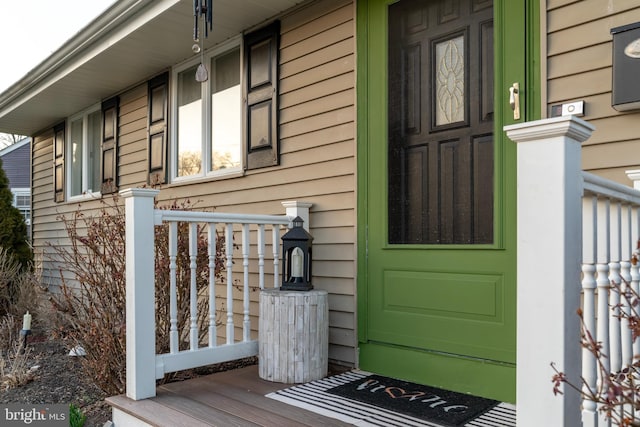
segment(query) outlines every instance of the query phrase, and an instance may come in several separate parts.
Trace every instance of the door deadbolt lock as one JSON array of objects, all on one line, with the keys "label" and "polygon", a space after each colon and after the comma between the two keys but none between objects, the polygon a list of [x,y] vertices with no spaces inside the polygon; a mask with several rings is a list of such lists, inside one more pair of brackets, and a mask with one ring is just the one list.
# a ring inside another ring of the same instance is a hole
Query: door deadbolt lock
[{"label": "door deadbolt lock", "polygon": [[510,105],[513,111],[513,120],[520,120],[520,114],[519,83],[515,82],[509,89],[509,94],[510,92],[509,101]]}]

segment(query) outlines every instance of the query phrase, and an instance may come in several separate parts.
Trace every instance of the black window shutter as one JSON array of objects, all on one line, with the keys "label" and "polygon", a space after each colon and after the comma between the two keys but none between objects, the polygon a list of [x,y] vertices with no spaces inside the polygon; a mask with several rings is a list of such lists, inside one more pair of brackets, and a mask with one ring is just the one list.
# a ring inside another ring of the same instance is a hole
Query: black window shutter
[{"label": "black window shutter", "polygon": [[118,143],[119,103],[119,98],[115,97],[102,102],[102,120],[101,135],[102,141],[101,145],[102,149],[101,174],[101,193],[106,194],[117,192],[118,186]]},{"label": "black window shutter", "polygon": [[168,92],[169,76],[168,72],[154,78],[148,82],[148,147],[147,151],[148,157],[148,184],[153,185],[167,183],[167,140],[168,118]]},{"label": "black window shutter", "polygon": [[247,156],[246,169],[253,169],[277,165],[279,164],[279,138],[278,115],[279,111],[278,102],[280,21],[276,21],[268,26],[245,35],[244,40],[243,98],[245,103],[244,114],[244,132]]},{"label": "black window shutter", "polygon": [[65,127],[64,122],[54,127],[54,198],[55,202],[63,202],[65,198],[64,189],[64,182],[65,172],[64,168],[65,146]]}]

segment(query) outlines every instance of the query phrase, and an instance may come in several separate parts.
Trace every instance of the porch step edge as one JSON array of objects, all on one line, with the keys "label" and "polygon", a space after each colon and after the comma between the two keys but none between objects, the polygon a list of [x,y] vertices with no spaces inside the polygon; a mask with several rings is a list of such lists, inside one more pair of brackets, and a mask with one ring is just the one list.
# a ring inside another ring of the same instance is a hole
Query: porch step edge
[{"label": "porch step edge", "polygon": [[112,408],[114,427],[204,427],[209,425],[183,412],[170,408],[151,399],[146,399],[135,401],[123,395],[107,397],[106,401]]}]

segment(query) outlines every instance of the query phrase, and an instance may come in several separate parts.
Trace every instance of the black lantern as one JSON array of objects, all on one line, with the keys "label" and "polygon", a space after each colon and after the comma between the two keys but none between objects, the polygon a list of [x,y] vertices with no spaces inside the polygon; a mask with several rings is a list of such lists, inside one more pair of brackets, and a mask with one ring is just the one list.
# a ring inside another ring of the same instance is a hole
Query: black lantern
[{"label": "black lantern", "polygon": [[311,282],[312,270],[311,243],[313,238],[303,227],[303,220],[298,216],[293,221],[293,227],[286,233],[282,236],[283,248],[283,277],[281,290],[308,291],[313,289]]}]

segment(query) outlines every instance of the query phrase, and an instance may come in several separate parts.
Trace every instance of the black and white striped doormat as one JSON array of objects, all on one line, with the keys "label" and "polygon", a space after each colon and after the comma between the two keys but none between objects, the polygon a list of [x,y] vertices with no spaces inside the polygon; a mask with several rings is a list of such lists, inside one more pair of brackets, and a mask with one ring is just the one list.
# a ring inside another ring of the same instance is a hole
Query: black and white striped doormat
[{"label": "black and white striped doormat", "polygon": [[[362,371],[351,371],[342,374],[295,386],[267,394],[266,397],[270,398],[357,426],[378,426],[417,427],[421,426],[436,427],[446,427],[446,424],[439,424],[389,410],[365,403],[328,393],[326,390],[355,381],[360,381],[373,374]],[[516,427],[516,409],[514,405],[501,403],[480,416],[466,423],[464,427]]]}]

